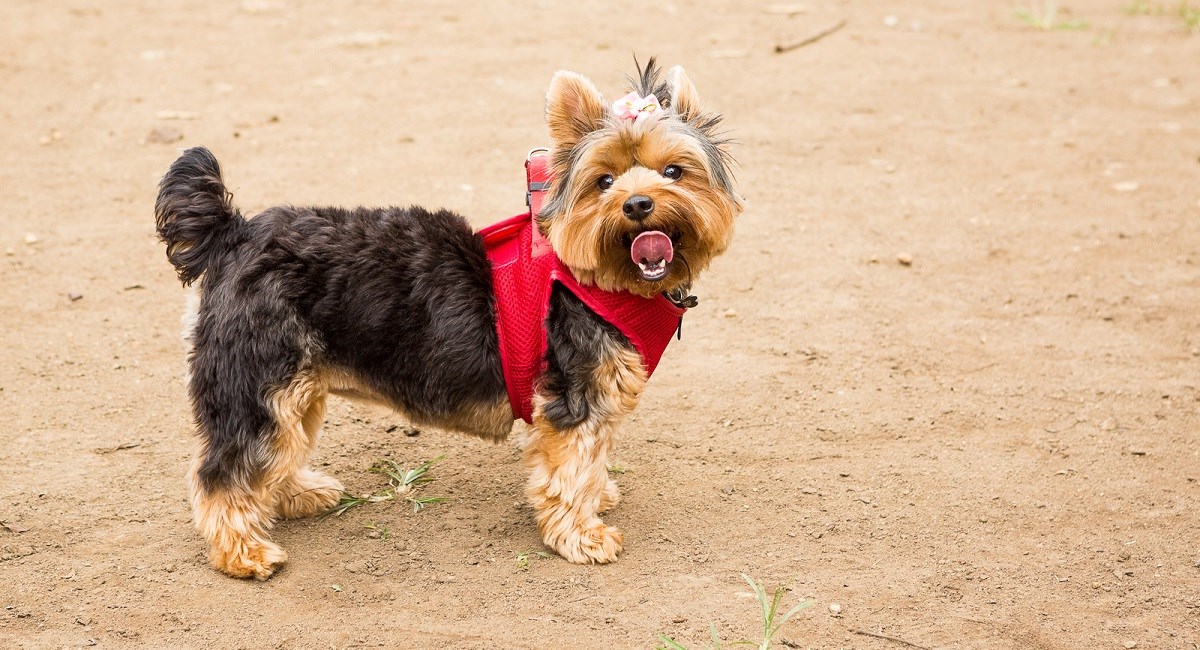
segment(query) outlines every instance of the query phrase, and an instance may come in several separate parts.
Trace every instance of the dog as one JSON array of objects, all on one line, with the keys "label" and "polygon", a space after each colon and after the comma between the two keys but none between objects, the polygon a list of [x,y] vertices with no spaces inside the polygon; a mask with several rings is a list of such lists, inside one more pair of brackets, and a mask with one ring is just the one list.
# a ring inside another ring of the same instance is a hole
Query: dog
[{"label": "dog", "polygon": [[344,489],[338,480],[307,466],[322,424],[329,394],[381,404],[420,424],[502,441],[520,418],[529,420],[522,457],[530,473],[527,493],[543,543],[573,563],[611,563],[622,550],[622,533],[597,516],[618,503],[618,488],[608,476],[607,459],[623,419],[636,407],[660,347],[647,351],[640,334],[610,320],[594,300],[621,297],[636,320],[642,307],[671,301],[670,330],[688,304],[693,280],[730,245],[735,220],[745,205],[734,184],[728,139],[721,133],[721,116],[705,108],[684,70],[676,65],[665,74],[652,59],[630,79],[630,94],[610,104],[585,76],[562,70],[553,77],[546,100],[551,181],[543,204],[524,218],[557,275],[545,283],[544,311],[530,316],[537,358],[524,400],[515,400],[505,351],[498,269],[485,237],[457,213],[417,208],[274,207],[248,219],[234,206],[216,158],[202,146],[185,151],[160,182],[155,211],[157,232],[184,287],[199,282],[185,337],[190,345],[188,387],[199,443],[188,477],[195,525],[210,545],[210,563],[229,576],[266,580],[286,562],[287,553],[268,536],[275,520],[319,515],[337,505]]}]

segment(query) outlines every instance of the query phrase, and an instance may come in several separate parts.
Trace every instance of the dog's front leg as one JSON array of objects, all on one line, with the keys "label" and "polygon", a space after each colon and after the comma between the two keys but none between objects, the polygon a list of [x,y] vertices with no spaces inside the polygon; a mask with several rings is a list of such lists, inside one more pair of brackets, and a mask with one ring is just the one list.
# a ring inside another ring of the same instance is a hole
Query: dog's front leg
[{"label": "dog's front leg", "polygon": [[622,420],[635,407],[647,380],[640,356],[625,344],[606,339],[593,364],[588,363],[586,377],[575,376],[575,383],[549,381],[534,399],[533,425],[525,449],[525,462],[531,471],[527,491],[544,543],[569,561],[577,563],[605,563],[614,561],[622,549],[622,535],[619,530],[604,523],[597,513],[616,503],[616,493],[608,478],[608,459]]}]

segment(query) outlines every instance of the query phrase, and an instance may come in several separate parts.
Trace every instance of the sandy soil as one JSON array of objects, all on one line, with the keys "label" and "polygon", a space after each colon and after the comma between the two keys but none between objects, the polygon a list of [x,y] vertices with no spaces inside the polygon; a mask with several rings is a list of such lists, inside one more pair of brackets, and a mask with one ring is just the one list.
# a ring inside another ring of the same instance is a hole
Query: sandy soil
[{"label": "sandy soil", "polygon": [[[754,636],[758,612],[739,574],[794,587],[784,601],[815,600],[779,633],[794,648],[1196,648],[1200,638],[1200,70],[1200,42],[1172,12],[1128,15],[1123,0],[1071,1],[1068,19],[1088,21],[1087,29],[1038,30],[1016,19],[1008,2],[813,2],[793,17],[769,12],[767,4],[719,2],[480,4],[262,0],[170,3],[7,0],[0,4],[0,421],[0,645],[7,647],[651,647],[661,632],[701,648],[711,622],[727,640]],[[587,568],[536,556],[521,570],[517,554],[541,548],[522,491],[517,449],[429,430],[406,438],[393,414],[336,400],[317,460],[357,493],[384,486],[367,468],[384,456],[408,463],[445,453],[428,491],[451,499],[415,515],[405,503],[372,504],[338,517],[278,526],[292,563],[268,584],[230,580],[209,569],[190,521],[184,479],[191,439],[178,320],[184,298],[151,227],[156,182],[181,146],[204,143],[218,154],[244,208],[290,203],[445,205],[483,225],[521,209],[523,153],[546,140],[540,103],[554,69],[581,70],[613,95],[636,52],[684,64],[709,102],[724,111],[739,141],[740,181],[750,201],[732,249],[697,288],[701,301],[658,371],[616,454],[625,501],[608,519],[626,531],[627,550],[616,565]],[[772,50],[844,18],[848,26],[819,42],[781,55]],[[364,525],[388,527],[384,540]]]}]

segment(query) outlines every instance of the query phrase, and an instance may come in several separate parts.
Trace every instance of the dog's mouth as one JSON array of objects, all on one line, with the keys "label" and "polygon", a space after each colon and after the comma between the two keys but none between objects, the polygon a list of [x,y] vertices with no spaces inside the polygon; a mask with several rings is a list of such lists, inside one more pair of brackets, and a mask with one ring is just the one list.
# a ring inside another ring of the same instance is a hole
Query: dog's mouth
[{"label": "dog's mouth", "polygon": [[626,236],[629,241],[631,258],[638,270],[642,279],[648,282],[656,282],[662,280],[668,275],[674,256],[674,248],[679,238],[679,234],[669,234],[656,230],[651,230],[638,233],[635,238],[632,234]]}]

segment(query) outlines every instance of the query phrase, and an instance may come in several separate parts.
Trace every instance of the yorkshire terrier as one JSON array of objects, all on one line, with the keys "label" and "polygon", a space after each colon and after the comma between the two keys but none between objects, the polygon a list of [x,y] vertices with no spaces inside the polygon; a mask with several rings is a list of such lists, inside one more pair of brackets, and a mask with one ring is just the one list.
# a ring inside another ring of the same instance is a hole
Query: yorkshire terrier
[{"label": "yorkshire terrier", "polygon": [[[331,393],[385,405],[417,423],[501,441],[519,418],[530,422],[523,452],[530,475],[527,492],[543,541],[561,556],[574,563],[611,563],[622,550],[622,534],[597,516],[620,499],[606,463],[622,420],[632,411],[684,308],[693,304],[691,283],[728,245],[743,204],[733,182],[727,139],[719,132],[721,117],[703,107],[692,82],[678,65],[662,76],[653,59],[631,79],[631,93],[615,103],[606,102],[590,80],[565,70],[554,75],[545,104],[551,142],[548,187],[530,184],[534,195],[547,188],[544,205],[483,232],[474,232],[465,218],[446,210],[275,206],[248,220],[234,206],[215,157],[203,147],[186,150],[161,181],[155,208],[157,231],[184,286],[200,281],[184,325],[190,346],[188,387],[200,442],[189,475],[195,525],[211,545],[210,562],[229,576],[267,579],[286,561],[287,553],[268,537],[274,520],[322,514],[338,503],[344,487],[334,478],[308,467]],[[542,275],[521,269],[532,259]],[[508,330],[524,320],[527,332]]]}]

